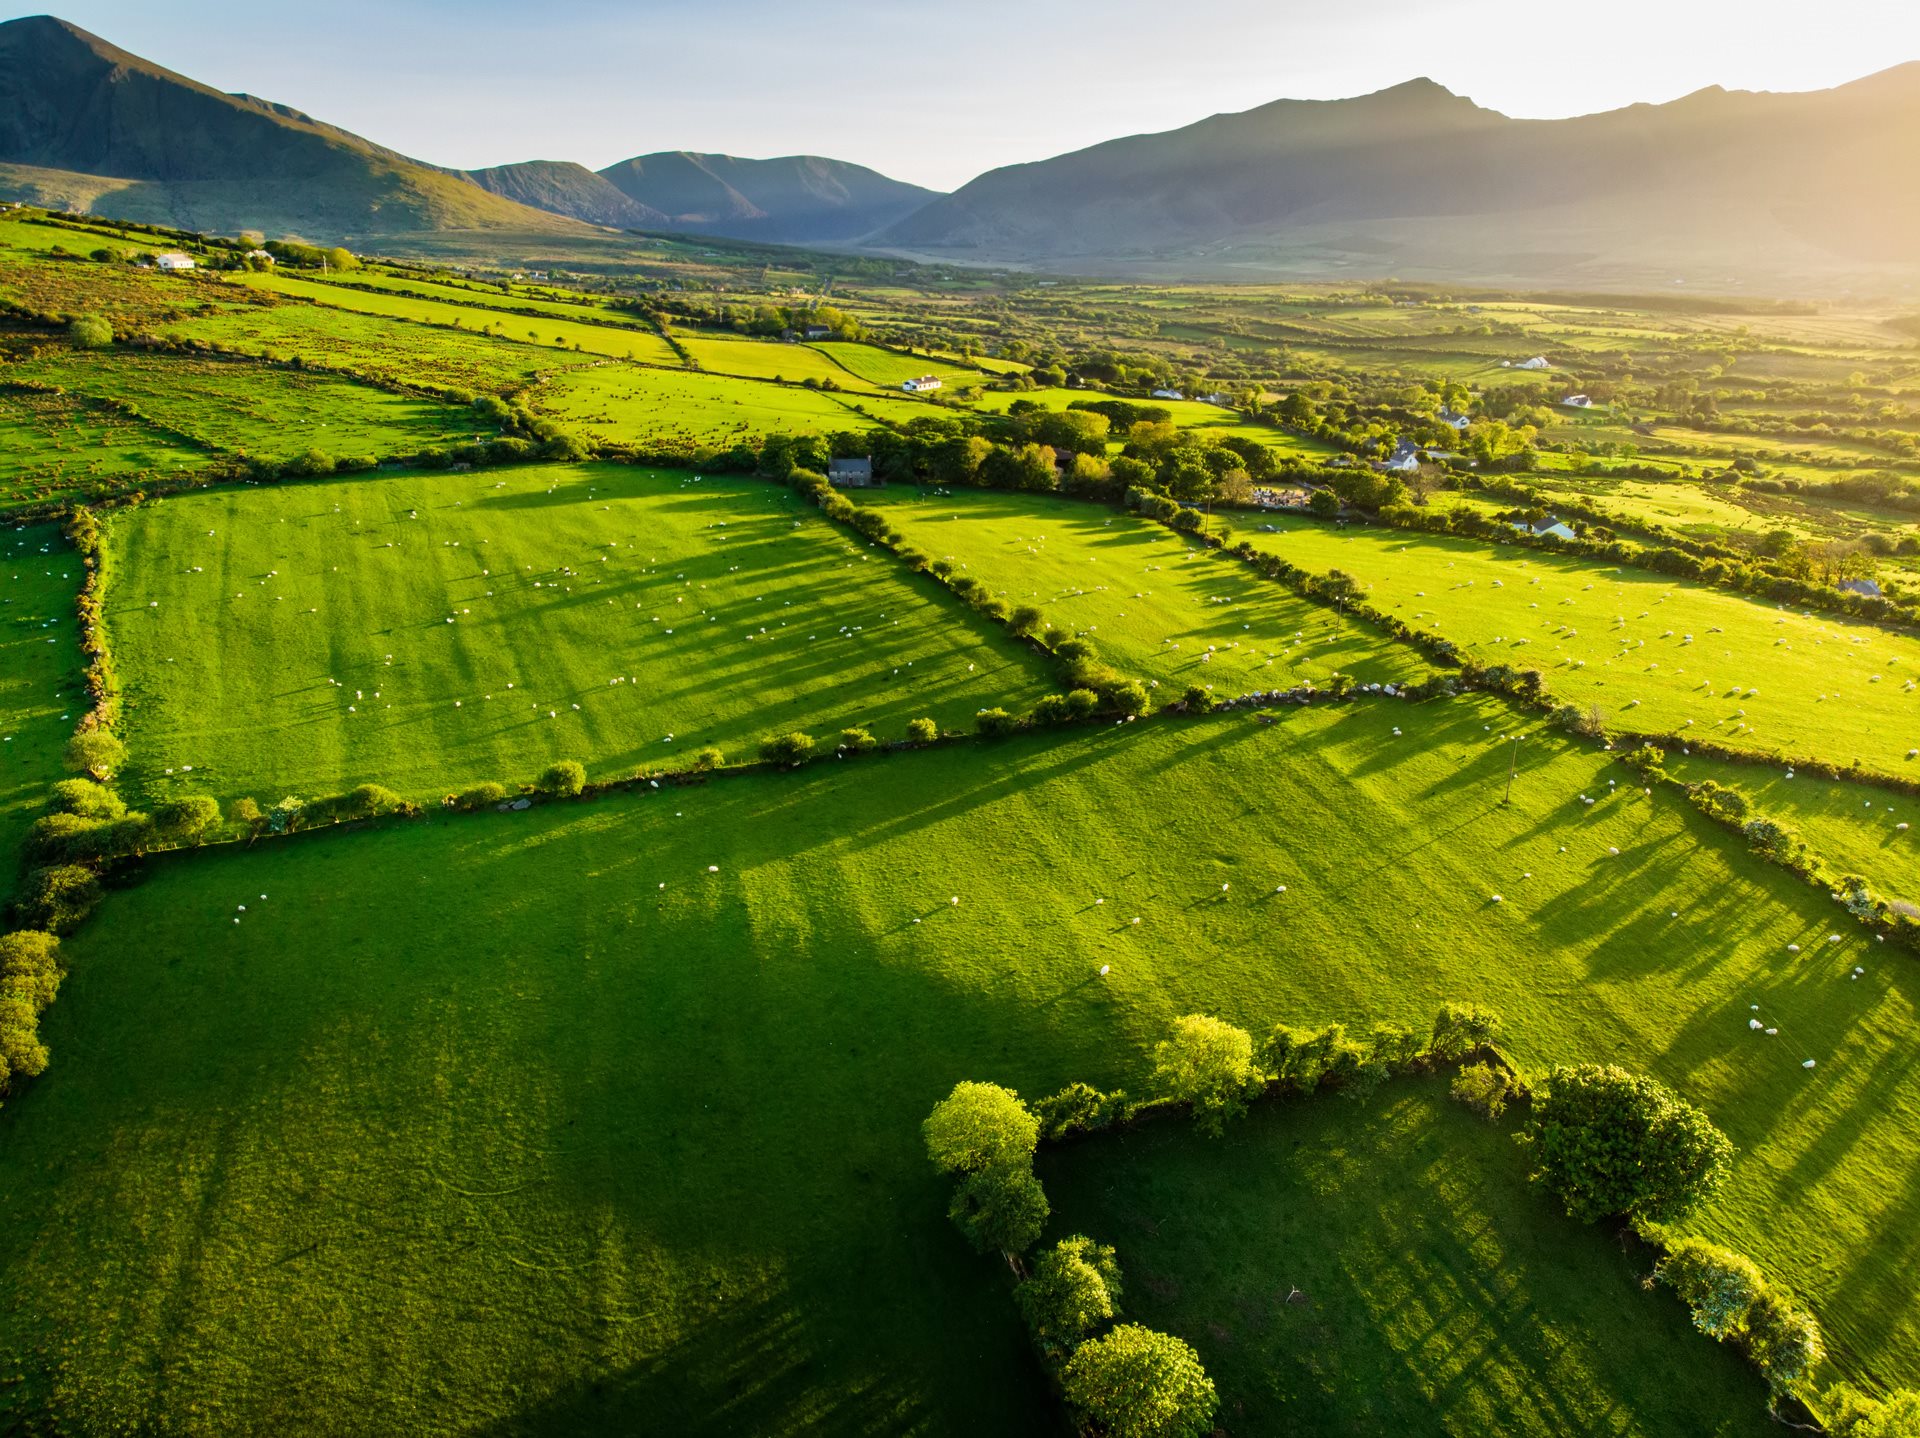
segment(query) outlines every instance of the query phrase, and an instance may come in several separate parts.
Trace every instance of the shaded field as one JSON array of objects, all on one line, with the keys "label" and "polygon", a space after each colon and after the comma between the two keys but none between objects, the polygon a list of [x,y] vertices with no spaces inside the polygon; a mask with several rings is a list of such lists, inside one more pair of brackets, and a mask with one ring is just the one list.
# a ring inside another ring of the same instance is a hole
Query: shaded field
[{"label": "shaded field", "polygon": [[1077,1144],[1044,1157],[1039,1172],[1056,1210],[1048,1238],[1080,1231],[1117,1247],[1128,1319],[1181,1335],[1196,1347],[1221,1392],[1221,1418],[1230,1432],[1317,1434],[1756,1434],[1772,1431],[1764,1384],[1738,1355],[1700,1335],[1671,1293],[1641,1288],[1652,1255],[1624,1252],[1614,1233],[1568,1221],[1545,1192],[1528,1184],[1512,1123],[1488,1124],[1448,1100],[1444,1080],[1395,1082],[1361,1107],[1342,1099],[1260,1106],[1216,1141],[1173,1121]]},{"label": "shaded field", "polygon": [[[1743,851],[1678,800],[1624,793],[1581,807],[1618,770],[1600,753],[1545,740],[1524,744],[1510,808],[1501,707],[1465,701],[1289,709],[1268,727],[1235,715],[952,747],[604,800],[200,853],[158,863],[67,945],[73,973],[45,1024],[54,1067],[0,1117],[0,1342],[22,1355],[11,1411],[90,1432],[197,1410],[232,1428],[368,1430],[1029,1433],[1048,1424],[996,1263],[967,1256],[920,1150],[917,1121],[961,1077],[995,1080],[1034,1096],[1071,1079],[1141,1090],[1147,1049],[1175,1014],[1206,1010],[1243,1024],[1426,1020],[1443,998],[1471,998],[1504,1012],[1522,1066],[1601,1057],[1658,1074],[1708,1110],[1741,1148],[1730,1184],[1695,1226],[1751,1254],[1815,1307],[1845,1371],[1884,1384],[1920,1379],[1920,1310],[1907,1277],[1920,1231],[1920,1078],[1911,1042],[1920,970],[1850,931],[1828,946],[1834,906]],[[1577,1372],[1589,1340],[1563,1329],[1557,1351],[1453,1375],[1452,1412],[1496,1410],[1513,1371]],[[1359,1274],[1378,1224],[1451,1222],[1402,1188],[1344,1259]],[[1412,1303],[1368,1343],[1379,1363],[1418,1331]],[[1638,1372],[1612,1379],[1634,1404],[1686,1403]],[[1548,1218],[1537,1208],[1514,1253],[1528,1262]],[[1591,1237],[1576,1231],[1554,1247],[1595,1266]],[[1728,1380],[1701,1339],[1703,1393]],[[1751,1002],[1781,1031],[1771,1040],[1747,1030]],[[1368,1275],[1385,1302],[1415,1275]],[[1517,1342],[1511,1314],[1479,1319]]]},{"label": "shaded field", "polygon": [[1336,528],[1290,517],[1276,522],[1281,533],[1247,533],[1254,545],[1316,572],[1340,569],[1358,580],[1371,603],[1453,640],[1481,661],[1539,669],[1556,699],[1601,709],[1610,727],[1651,732],[1697,732],[1727,745],[1861,762],[1894,773],[1913,767],[1906,751],[1920,745],[1920,640],[1863,623],[1834,619],[1633,569],[1509,546],[1389,530]]},{"label": "shaded field", "polygon": [[815,347],[772,340],[716,338],[682,332],[676,336],[705,372],[755,379],[797,382],[809,379],[827,380],[853,392],[876,392],[881,388]]},{"label": "shaded field", "polygon": [[1429,668],[1417,654],[1249,572],[1245,566],[1208,551],[1159,524],[1082,501],[968,489],[939,495],[898,487],[862,493],[859,502],[878,509],[922,551],[981,581],[1010,605],[1036,604],[1056,629],[1091,640],[1110,663],[1155,685],[1164,704],[1195,683],[1213,689],[1220,698],[1328,681],[1337,671],[1365,682],[1401,682],[1419,678]]},{"label": "shaded field", "polygon": [[58,756],[87,705],[80,678],[85,663],[80,650],[73,602],[85,575],[80,562],[53,525],[9,529],[0,536],[0,904],[13,894],[22,842],[30,825],[41,814],[51,783],[65,776]]},{"label": "shaded field", "polygon": [[684,767],[701,745],[718,744],[737,762],[769,735],[803,727],[826,737],[857,723],[895,740],[916,716],[961,730],[981,707],[1024,708],[1051,686],[1044,660],[880,551],[853,541],[784,488],[760,482],[588,465],[524,467],[472,475],[413,472],[318,484],[198,493],[112,516],[108,540],[115,565],[104,618],[127,694],[128,782],[149,800],[183,789],[263,798],[335,792],[372,780],[423,798],[482,780],[528,780],[556,758],[578,758],[602,778],[644,767]]},{"label": "shaded field", "polygon": [[0,506],[28,505],[131,489],[204,466],[213,456],[188,440],[79,395],[0,389]]}]

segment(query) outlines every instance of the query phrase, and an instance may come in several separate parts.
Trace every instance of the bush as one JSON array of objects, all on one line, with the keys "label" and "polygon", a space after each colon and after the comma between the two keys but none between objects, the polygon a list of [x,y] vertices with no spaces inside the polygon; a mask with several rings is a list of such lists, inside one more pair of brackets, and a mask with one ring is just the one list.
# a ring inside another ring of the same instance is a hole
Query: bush
[{"label": "bush", "polygon": [[586,773],[583,765],[573,760],[562,760],[554,763],[545,770],[535,785],[541,792],[558,797],[571,797],[579,795],[585,787]]},{"label": "bush", "polygon": [[1210,1016],[1194,1014],[1175,1019],[1173,1033],[1153,1049],[1153,1079],[1160,1093],[1191,1105],[1200,1129],[1216,1136],[1224,1132],[1226,1120],[1244,1112],[1248,1100],[1264,1085],[1265,1077],[1254,1062],[1252,1038],[1247,1032]]},{"label": "bush", "polygon": [[1456,1076],[1450,1088],[1451,1096],[1488,1121],[1496,1120],[1505,1109],[1511,1092],[1512,1080],[1508,1073],[1482,1062],[1463,1067]]},{"label": "bush", "polygon": [[90,819],[117,819],[126,813],[124,801],[112,790],[85,778],[68,778],[53,785],[48,805],[49,813],[68,814]]},{"label": "bush", "polygon": [[1112,709],[1123,715],[1136,716],[1146,712],[1149,705],[1148,691],[1140,682],[1133,680],[1122,680],[1110,684],[1105,688],[1103,697]]},{"label": "bush", "polygon": [[1059,1364],[1075,1349],[1095,1327],[1112,1319],[1119,1310],[1121,1280],[1115,1250],[1076,1234],[1058,1242],[1036,1260],[1030,1277],[1016,1287],[1013,1297],[1039,1350],[1049,1364]]},{"label": "bush", "polygon": [[815,741],[811,736],[799,731],[794,731],[787,734],[770,738],[761,745],[760,754],[763,760],[774,764],[788,767],[797,766],[811,758],[815,749]]},{"label": "bush", "polygon": [[711,773],[724,767],[725,759],[723,752],[718,747],[708,746],[702,748],[695,753],[690,765],[690,771],[697,773]]},{"label": "bush", "polygon": [[983,735],[991,737],[1003,737],[1017,732],[1021,726],[1021,719],[1002,708],[996,707],[980,711],[976,718],[977,730]]},{"label": "bush", "polygon": [[1831,1438],[1920,1438],[1920,1392],[1898,1389],[1883,1400],[1866,1396],[1843,1384],[1828,1391],[1823,1397],[1825,1429]]},{"label": "bush", "polygon": [[1019,1254],[1039,1239],[1051,1211],[1043,1188],[1029,1167],[991,1166],[967,1174],[957,1186],[948,1214],[977,1252]]},{"label": "bush", "polygon": [[68,742],[63,752],[63,764],[73,773],[87,775],[102,782],[111,777],[126,759],[125,746],[110,733],[102,729],[92,729],[75,734]]},{"label": "bush", "polygon": [[0,935],[0,993],[27,999],[38,1010],[43,1010],[55,999],[63,973],[58,954],[60,941],[50,933],[25,930]]},{"label": "bush", "polygon": [[228,808],[228,818],[230,823],[247,828],[251,834],[257,834],[266,823],[266,818],[257,801],[251,798],[240,798],[231,802]]},{"label": "bush", "polygon": [[455,798],[455,808],[465,812],[474,812],[497,805],[508,798],[508,790],[502,783],[487,781],[472,786],[460,792]]},{"label": "bush", "polygon": [[153,831],[164,841],[175,843],[194,843],[220,824],[220,808],[212,798],[200,794],[165,802],[155,807],[152,816]]},{"label": "bush", "polygon": [[1209,690],[1201,686],[1195,685],[1188,687],[1182,696],[1181,705],[1189,713],[1204,714],[1210,712],[1214,706],[1213,696]]},{"label": "bush", "polygon": [[1099,696],[1092,689],[1076,688],[1069,691],[1065,697],[1069,717],[1074,720],[1083,720],[1093,715],[1099,707]]},{"label": "bush", "polygon": [[1074,1082],[1053,1095],[1036,1101],[1031,1107],[1045,1137],[1050,1140],[1057,1140],[1077,1132],[1088,1132],[1104,1129],[1125,1116],[1128,1100],[1123,1091],[1106,1094],[1083,1083]]},{"label": "bush", "polygon": [[1218,1406],[1217,1392],[1193,1348],[1181,1340],[1138,1325],[1122,1323],[1101,1337],[1084,1343],[1062,1369],[1061,1384],[1068,1403],[1091,1419],[1108,1438],[1201,1438],[1211,1432],[1213,1416]]},{"label": "bush", "polygon": [[1429,1055],[1438,1062],[1457,1062],[1478,1050],[1489,1047],[1499,1034],[1502,1022],[1497,1013],[1470,1005],[1447,1002],[1437,1011],[1428,1048]]},{"label": "bush", "polygon": [[870,731],[864,728],[854,727],[842,730],[839,746],[842,752],[850,754],[863,754],[875,749],[878,742]]},{"label": "bush", "polygon": [[1717,1189],[1730,1168],[1733,1146],[1701,1111],[1684,1102],[1658,1081],[1610,1065],[1559,1066],[1551,1072],[1524,1136],[1535,1151],[1539,1163],[1533,1176],[1559,1195],[1571,1216],[1588,1222],[1611,1214],[1664,1223],[1682,1218]]},{"label": "bush", "polygon": [[929,718],[920,718],[909,722],[906,729],[906,739],[911,743],[920,745],[931,744],[939,738],[938,726]]},{"label": "bush", "polygon": [[25,879],[14,910],[23,927],[58,934],[70,933],[83,922],[103,896],[97,877],[87,868],[71,865],[57,865],[32,870]]},{"label": "bush", "polygon": [[1769,1285],[1755,1264],[1741,1254],[1689,1237],[1673,1244],[1655,1269],[1655,1277],[1669,1284],[1688,1305],[1697,1328],[1720,1341],[1730,1341],[1743,1348],[1777,1394],[1797,1391],[1805,1385],[1825,1352],[1818,1324],[1784,1292]]},{"label": "bush", "polygon": [[51,1056],[37,1034],[38,1011],[30,1000],[0,992],[0,1084],[18,1076],[35,1076],[44,1071]]},{"label": "bush", "polygon": [[[403,811],[409,807],[403,797],[384,786],[369,783],[358,786],[341,797],[339,808],[343,816],[349,818],[367,818]],[[548,771],[548,779],[564,765],[557,765]],[[573,770],[579,773],[583,782],[585,773],[574,763]],[[570,792],[578,793],[580,785],[576,785]]]},{"label": "bush", "polygon": [[69,340],[79,348],[94,350],[107,348],[112,344],[114,336],[113,328],[109,321],[97,315],[88,314],[78,316],[69,323],[67,331]]},{"label": "bush", "polygon": [[1012,633],[1020,637],[1030,637],[1041,629],[1044,623],[1044,616],[1041,610],[1031,605],[1022,605],[1014,608],[1006,615],[1007,626]]}]

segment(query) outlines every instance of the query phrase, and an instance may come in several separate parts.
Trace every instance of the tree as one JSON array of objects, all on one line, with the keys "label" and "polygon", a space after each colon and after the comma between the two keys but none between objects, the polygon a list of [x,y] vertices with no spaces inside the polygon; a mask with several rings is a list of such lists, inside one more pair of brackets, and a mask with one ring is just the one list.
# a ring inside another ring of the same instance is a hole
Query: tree
[{"label": "tree", "polygon": [[1010,631],[1017,636],[1028,637],[1038,631],[1044,623],[1044,616],[1041,610],[1032,605],[1022,605],[1014,608],[1009,614],[1006,622]]},{"label": "tree", "polygon": [[858,727],[850,727],[841,732],[839,747],[843,752],[856,755],[870,752],[878,747],[878,741],[869,729]]},{"label": "tree", "polygon": [[92,350],[104,349],[112,344],[114,336],[111,324],[105,319],[97,315],[87,314],[78,316],[68,324],[68,338],[76,347]]},{"label": "tree", "polygon": [[1217,1135],[1224,1131],[1226,1120],[1243,1112],[1248,1099],[1262,1086],[1265,1076],[1254,1063],[1252,1038],[1246,1031],[1209,1016],[1194,1014],[1175,1019],[1173,1034],[1153,1049],[1153,1079],[1160,1092],[1191,1105],[1201,1130]]},{"label": "tree", "polygon": [[1096,1326],[1112,1319],[1118,1310],[1121,1291],[1120,1271],[1114,1249],[1079,1234],[1057,1242],[1035,1262],[1030,1276],[1015,1288],[1014,1298],[1039,1350],[1049,1362],[1058,1363],[1074,1350]]},{"label": "tree", "polygon": [[1485,1119],[1493,1122],[1505,1110],[1512,1088],[1510,1076],[1503,1070],[1496,1069],[1485,1063],[1476,1063],[1459,1069],[1450,1087],[1451,1096]]},{"label": "tree", "polygon": [[203,795],[191,795],[159,804],[153,809],[152,818],[155,834],[165,841],[179,843],[194,843],[220,823],[219,805],[211,798]]},{"label": "tree", "polygon": [[48,806],[49,812],[70,814],[90,819],[116,819],[126,814],[125,804],[113,790],[83,778],[69,778],[53,784]]},{"label": "tree", "polygon": [[1824,1423],[1830,1438],[1920,1438],[1920,1391],[1896,1390],[1884,1399],[1868,1397],[1841,1383],[1823,1395]]},{"label": "tree", "polygon": [[536,786],[544,793],[562,797],[577,796],[583,791],[587,775],[582,764],[574,760],[560,760],[545,769]]},{"label": "tree", "polygon": [[56,996],[63,971],[58,957],[59,941],[53,934],[35,931],[17,931],[0,936],[0,991],[27,999],[38,1009],[44,1009]]},{"label": "tree", "polygon": [[1733,1146],[1701,1111],[1684,1102],[1658,1081],[1614,1067],[1587,1064],[1554,1068],[1523,1136],[1536,1152],[1536,1178],[1558,1194],[1570,1215],[1587,1222],[1612,1214],[1664,1223],[1682,1218],[1717,1189],[1730,1168]]},{"label": "tree", "polygon": [[108,780],[126,759],[125,746],[107,730],[95,728],[76,733],[68,742],[63,752],[63,762],[70,771],[89,776],[98,781]]},{"label": "tree", "polygon": [[709,773],[724,767],[725,760],[723,751],[713,745],[702,748],[696,752],[690,764],[691,771],[698,773]]},{"label": "tree", "polygon": [[811,736],[799,731],[794,731],[787,734],[770,738],[761,745],[760,753],[763,760],[778,765],[791,767],[806,762],[813,754],[816,742]]},{"label": "tree", "polygon": [[56,865],[32,870],[22,882],[21,891],[15,902],[15,914],[24,927],[60,934],[69,933],[84,920],[104,895],[97,878],[88,868],[72,865]]},{"label": "tree", "polygon": [[1066,1400],[1093,1420],[1109,1438],[1201,1438],[1210,1431],[1218,1402],[1217,1392],[1194,1350],[1181,1340],[1135,1324],[1123,1324],[1082,1345],[1062,1370],[1061,1381]]},{"label": "tree", "polygon": [[332,270],[347,271],[357,270],[360,266],[357,258],[344,248],[334,247],[325,252],[326,267]]},{"label": "tree", "polygon": [[921,1127],[930,1160],[941,1173],[970,1172],[993,1166],[1016,1166],[1030,1163],[1038,1142],[1039,1124],[1015,1092],[994,1084],[962,1081],[933,1109]]},{"label": "tree", "polygon": [[979,1253],[1020,1253],[1037,1241],[1051,1212],[1043,1188],[1029,1167],[993,1165],[967,1174],[957,1187],[948,1214]]},{"label": "tree", "polygon": [[1329,489],[1315,488],[1308,497],[1308,511],[1317,518],[1332,518],[1338,516],[1341,506],[1340,498]]},{"label": "tree", "polygon": [[908,741],[917,744],[929,744],[935,742],[939,736],[938,728],[933,720],[926,718],[911,720],[907,725],[906,736]]},{"label": "tree", "polygon": [[1751,1260],[1740,1254],[1697,1239],[1683,1238],[1674,1243],[1656,1266],[1654,1275],[1668,1284],[1688,1306],[1696,1328],[1719,1341],[1743,1335],[1749,1310],[1766,1285],[1763,1276]]},{"label": "tree", "polygon": [[1500,1032],[1502,1021],[1497,1013],[1470,1005],[1447,1002],[1442,1005],[1435,1017],[1428,1051],[1432,1058],[1441,1062],[1456,1062],[1491,1044]]}]

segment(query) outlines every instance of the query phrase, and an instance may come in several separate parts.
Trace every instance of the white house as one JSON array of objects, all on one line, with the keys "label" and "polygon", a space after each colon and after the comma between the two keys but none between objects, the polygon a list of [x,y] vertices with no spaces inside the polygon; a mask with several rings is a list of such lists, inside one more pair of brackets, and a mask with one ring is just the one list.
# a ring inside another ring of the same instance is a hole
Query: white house
[{"label": "white house", "polygon": [[155,255],[154,262],[159,269],[172,272],[189,271],[195,267],[195,261],[188,255],[178,252],[166,252]]},{"label": "white house", "polygon": [[1574,394],[1565,397],[1559,403],[1564,407],[1579,409],[1591,409],[1594,403],[1589,396],[1582,394]]},{"label": "white house", "polygon": [[1882,597],[1882,589],[1878,582],[1872,579],[1849,579],[1839,581],[1836,587],[1841,591],[1865,597]]},{"label": "white house", "polygon": [[1541,356],[1536,356],[1527,360],[1520,362],[1512,367],[1531,371],[1543,371],[1549,369],[1550,365],[1547,359]]},{"label": "white house", "polygon": [[901,385],[902,390],[911,393],[918,393],[932,391],[942,388],[942,380],[936,375],[929,374],[906,380]]},{"label": "white house", "polygon": [[1418,448],[1405,439],[1399,441],[1391,455],[1387,459],[1384,466],[1389,472],[1400,473],[1408,473],[1417,470],[1420,462]]},{"label": "white house", "polygon": [[1471,422],[1468,416],[1454,412],[1447,408],[1443,407],[1438,412],[1437,419],[1457,431],[1465,430]]},{"label": "white house", "polygon": [[1151,391],[1151,397],[1159,399],[1181,400],[1185,397],[1181,392],[1173,389],[1162,388]]},{"label": "white house", "polygon": [[1577,538],[1576,532],[1562,522],[1551,519],[1541,524],[1516,523],[1512,526],[1520,532],[1536,537],[1550,537],[1559,540],[1571,540]]}]

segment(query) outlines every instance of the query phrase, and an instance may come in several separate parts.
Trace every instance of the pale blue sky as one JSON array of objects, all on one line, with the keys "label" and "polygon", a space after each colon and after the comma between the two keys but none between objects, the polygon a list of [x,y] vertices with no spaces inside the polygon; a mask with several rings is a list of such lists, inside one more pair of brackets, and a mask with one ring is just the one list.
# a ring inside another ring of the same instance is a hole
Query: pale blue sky
[{"label": "pale blue sky", "polygon": [[336,0],[314,7],[180,9],[143,0],[65,0],[55,13],[127,49],[214,86],[279,100],[429,162],[469,168],[527,159],[574,159],[596,168],[647,150],[688,148],[761,156],[809,151],[855,161],[914,182],[949,189],[983,170],[1287,97],[1325,99],[1370,92],[1422,74],[1507,114],[1547,118],[1675,97],[1710,84],[1753,89],[1818,89],[1920,57],[1920,3],[1903,0],[1630,0],[1558,5],[1516,0],[972,0],[952,5],[865,0]]}]

